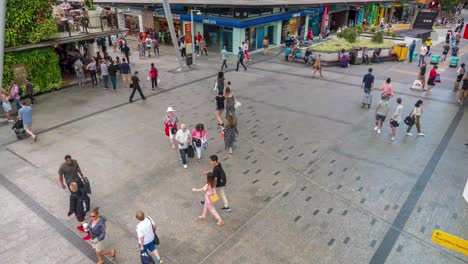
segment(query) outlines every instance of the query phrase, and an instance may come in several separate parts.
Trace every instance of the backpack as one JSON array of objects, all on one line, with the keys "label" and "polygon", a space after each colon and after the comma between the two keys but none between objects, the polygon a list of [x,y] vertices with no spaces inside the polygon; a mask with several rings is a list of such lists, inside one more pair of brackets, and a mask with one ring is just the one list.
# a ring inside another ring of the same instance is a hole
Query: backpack
[{"label": "backpack", "polygon": [[217,187],[222,187],[226,186],[227,181],[225,173],[223,168],[222,167],[221,163],[218,163],[218,164],[220,171],[220,177],[218,177],[217,182]]}]

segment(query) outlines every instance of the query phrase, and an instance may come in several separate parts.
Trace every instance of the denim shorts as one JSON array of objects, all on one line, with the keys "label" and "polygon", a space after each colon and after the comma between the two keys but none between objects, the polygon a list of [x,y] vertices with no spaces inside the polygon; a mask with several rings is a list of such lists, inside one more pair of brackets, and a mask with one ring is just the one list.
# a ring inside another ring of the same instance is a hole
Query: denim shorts
[{"label": "denim shorts", "polygon": [[156,250],[157,248],[155,244],[154,245],[154,241],[152,241],[144,245],[144,251],[148,251],[152,252]]},{"label": "denim shorts", "polygon": [[376,121],[380,121],[384,122],[386,117],[383,115],[381,115],[377,114],[376,117]]}]

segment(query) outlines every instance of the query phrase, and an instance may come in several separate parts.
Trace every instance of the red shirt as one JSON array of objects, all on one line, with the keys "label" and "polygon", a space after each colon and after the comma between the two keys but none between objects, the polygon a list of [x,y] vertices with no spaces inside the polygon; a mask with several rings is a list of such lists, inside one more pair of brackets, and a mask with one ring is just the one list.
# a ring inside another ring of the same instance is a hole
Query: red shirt
[{"label": "red shirt", "polygon": [[200,42],[202,38],[202,35],[199,33],[198,32],[196,39],[197,37],[198,42]]},{"label": "red shirt", "polygon": [[438,75],[436,71],[437,70],[433,68],[433,70],[432,68],[429,74],[429,78],[436,78],[437,74]]}]

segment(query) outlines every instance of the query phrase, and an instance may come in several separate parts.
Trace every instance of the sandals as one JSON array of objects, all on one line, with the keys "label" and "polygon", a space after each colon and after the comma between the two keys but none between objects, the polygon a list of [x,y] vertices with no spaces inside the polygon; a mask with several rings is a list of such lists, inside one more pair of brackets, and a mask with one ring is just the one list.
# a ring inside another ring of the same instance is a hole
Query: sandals
[{"label": "sandals", "polygon": [[113,253],[110,258],[111,261],[114,261],[116,256],[116,251],[117,250],[113,249]]}]

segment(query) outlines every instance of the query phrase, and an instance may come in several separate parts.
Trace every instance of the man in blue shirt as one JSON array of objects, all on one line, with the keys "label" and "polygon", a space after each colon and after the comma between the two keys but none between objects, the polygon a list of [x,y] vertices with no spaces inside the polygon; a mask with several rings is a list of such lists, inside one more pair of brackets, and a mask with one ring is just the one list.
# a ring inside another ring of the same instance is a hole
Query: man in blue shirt
[{"label": "man in blue shirt", "polygon": [[372,68],[369,68],[368,73],[369,74],[364,75],[361,87],[364,91],[366,94],[370,94],[371,90],[372,90],[374,81],[374,77],[372,74]]},{"label": "man in blue shirt", "polygon": [[27,103],[24,100],[20,103],[22,107],[18,112],[18,119],[23,121],[23,126],[26,132],[33,138],[34,142],[37,140],[37,136],[32,132],[32,110],[31,106],[25,104]]},{"label": "man in blue shirt", "polygon": [[243,62],[244,56],[244,52],[241,47],[239,47],[238,58],[236,71],[240,70],[239,69],[239,64],[241,64],[244,68],[245,72],[247,69]]}]

